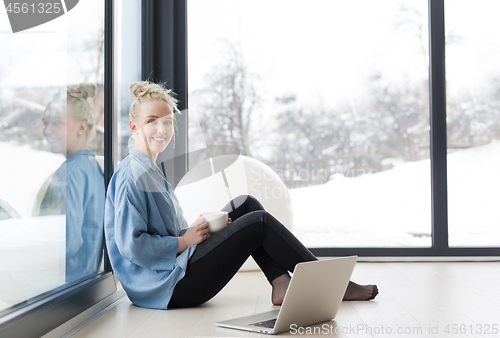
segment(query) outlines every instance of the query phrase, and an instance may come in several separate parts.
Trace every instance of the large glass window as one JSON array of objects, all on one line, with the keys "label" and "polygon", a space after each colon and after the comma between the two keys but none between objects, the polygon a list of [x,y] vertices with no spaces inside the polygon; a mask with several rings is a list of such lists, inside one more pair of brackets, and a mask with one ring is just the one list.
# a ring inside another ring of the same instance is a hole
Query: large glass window
[{"label": "large glass window", "polygon": [[0,311],[6,313],[15,306],[49,294],[57,287],[76,282],[98,273],[102,265],[103,224],[105,191],[103,171],[104,83],[104,2],[97,0],[80,2],[63,16],[37,27],[13,34],[5,11],[0,11],[0,44],[2,48],[0,55],[0,152],[2,156],[0,167]]},{"label": "large glass window", "polygon": [[128,1],[115,1],[116,8],[115,23],[116,27],[115,48],[115,86],[116,90],[115,94],[114,115],[115,131],[117,132],[113,135],[114,143],[114,162],[115,166],[128,154],[131,132],[129,126],[129,108],[133,100],[129,92],[129,87],[133,82],[141,80],[141,0]]},{"label": "large glass window", "polygon": [[239,148],[242,155],[255,158],[273,169],[286,184],[293,203],[293,231],[308,247],[429,247],[431,243],[431,213],[428,86],[428,9],[426,0],[266,1],[188,0],[189,120],[195,120],[200,132],[190,130],[190,147],[230,144]]},{"label": "large glass window", "polygon": [[500,166],[500,23],[496,14],[500,12],[500,2],[493,0],[481,0],[473,2],[453,0],[445,2],[446,48],[447,117],[449,224],[449,246],[500,246],[500,180],[498,174]]}]

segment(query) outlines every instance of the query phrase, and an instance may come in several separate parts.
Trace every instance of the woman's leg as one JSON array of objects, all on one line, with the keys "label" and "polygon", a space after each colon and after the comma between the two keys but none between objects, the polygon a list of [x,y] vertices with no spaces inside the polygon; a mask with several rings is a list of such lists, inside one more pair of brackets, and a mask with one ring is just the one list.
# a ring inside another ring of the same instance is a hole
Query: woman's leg
[{"label": "woman's leg", "polygon": [[243,203],[235,203],[235,209],[230,212],[230,216],[233,220],[232,224],[212,236],[204,242],[199,244],[189,262],[186,274],[176,286],[169,307],[185,307],[198,305],[207,301],[217,294],[230,280],[250,255],[252,255],[261,268],[271,284],[285,274],[289,278],[287,271],[292,271],[297,263],[307,261],[316,260],[315,256],[306,248],[279,222],[271,215],[263,210],[259,202],[250,196],[242,201],[237,198],[233,201]]},{"label": "woman's leg", "polygon": [[[259,266],[269,265],[270,270],[272,265],[276,271],[282,271],[282,275],[279,277],[268,281],[272,284],[273,288],[272,302],[276,305],[280,305],[284,298],[290,279],[288,273],[269,257],[263,249],[259,249],[253,255],[256,261],[260,261]],[[259,201],[251,196],[239,196],[226,205],[223,210],[230,212],[231,219],[235,219],[248,212],[259,210],[264,210]],[[366,300],[373,299],[378,293],[378,289],[376,285],[360,285],[350,281],[344,296],[344,300]],[[243,208],[239,207],[243,205]]]},{"label": "woman's leg", "polygon": [[229,202],[220,210],[229,212],[229,218],[235,220],[247,213],[260,210],[265,210],[261,203],[254,197],[250,195],[240,195]]},{"label": "woman's leg", "polygon": [[[265,251],[263,248],[258,248],[252,255],[254,259],[262,270],[271,272],[265,276],[271,275],[273,279],[267,279],[273,285],[273,297],[274,298],[273,303],[277,304],[277,303],[281,304],[290,278],[287,270],[274,261]],[[221,210],[229,212],[229,218],[235,220],[246,214],[254,211],[265,210],[261,203],[254,197],[250,195],[242,195],[235,198],[225,205]],[[283,277],[278,280],[273,277],[277,275]],[[315,260],[317,257],[309,256],[310,260]],[[296,238],[290,233],[291,237]]]},{"label": "woman's leg", "polygon": [[[253,197],[240,196],[232,201],[234,205],[228,204],[224,209],[230,211],[229,216],[234,222],[202,243],[198,245],[188,264],[186,275],[179,282],[175,288],[169,307],[186,307],[199,305],[213,298],[230,280],[251,254],[273,287],[272,303],[279,305],[282,301],[290,280],[288,271],[293,272],[295,265],[301,262],[317,260],[315,256],[277,220],[271,215],[263,210],[262,205]],[[378,292],[375,285],[363,286],[350,282],[346,291],[344,300],[365,300],[374,298]]]}]

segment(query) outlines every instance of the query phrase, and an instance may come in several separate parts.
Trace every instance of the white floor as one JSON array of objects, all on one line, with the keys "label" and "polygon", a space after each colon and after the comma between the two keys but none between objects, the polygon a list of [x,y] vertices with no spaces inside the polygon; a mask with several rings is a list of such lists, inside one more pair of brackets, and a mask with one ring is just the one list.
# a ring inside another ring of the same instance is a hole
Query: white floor
[{"label": "white floor", "polygon": [[[500,337],[500,262],[450,262],[446,263],[357,263],[352,280],[361,283],[378,283],[380,294],[374,301],[362,302],[343,302],[337,318],[325,325],[316,325],[316,331],[294,332],[283,333],[279,336],[384,337]],[[76,333],[72,337],[219,337],[263,336],[259,334],[216,327],[215,321],[276,309],[270,302],[271,289],[261,272],[240,272],[213,300],[198,308],[171,310],[153,310],[136,307],[126,298],[113,308]]]}]

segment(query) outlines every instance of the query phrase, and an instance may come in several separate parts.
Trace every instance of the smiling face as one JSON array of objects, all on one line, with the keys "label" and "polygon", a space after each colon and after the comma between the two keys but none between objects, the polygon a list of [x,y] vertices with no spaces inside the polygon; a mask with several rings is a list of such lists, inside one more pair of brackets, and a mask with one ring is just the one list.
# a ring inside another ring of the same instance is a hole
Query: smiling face
[{"label": "smiling face", "polygon": [[139,110],[136,121],[130,121],[130,128],[133,134],[135,141],[135,148],[150,158],[154,163],[159,153],[164,150],[172,138],[174,131],[173,122],[174,124],[172,109],[166,102],[159,100],[154,100],[140,103]]},{"label": "smiling face", "polygon": [[68,157],[75,152],[82,149],[87,149],[85,135],[85,131],[87,127],[87,121],[76,121],[72,114],[73,104],[67,104],[67,110],[59,108],[55,109],[49,106],[46,111],[42,120],[44,126],[43,135],[49,144],[52,152],[57,153],[61,153],[65,156]]}]

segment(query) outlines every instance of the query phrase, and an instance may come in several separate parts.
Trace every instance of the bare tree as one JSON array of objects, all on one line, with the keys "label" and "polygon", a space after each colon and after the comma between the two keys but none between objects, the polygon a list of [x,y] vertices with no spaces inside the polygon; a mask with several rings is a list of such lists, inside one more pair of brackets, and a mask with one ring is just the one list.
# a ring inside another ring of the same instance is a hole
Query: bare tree
[{"label": "bare tree", "polygon": [[244,155],[252,156],[250,145],[251,141],[250,132],[252,124],[252,117],[255,109],[262,99],[257,90],[257,84],[258,78],[256,74],[250,71],[245,63],[241,52],[236,45],[228,42],[224,58],[205,76],[206,82],[205,88],[192,92],[193,97],[198,103],[200,122],[206,141],[207,145],[218,143],[235,145],[239,147]]},{"label": "bare tree", "polygon": [[447,119],[448,131],[448,148],[458,148],[456,149],[473,147],[489,143],[493,140],[500,138],[500,75],[493,75],[484,85],[474,90],[470,88],[465,89],[458,93],[448,101],[448,115]]},{"label": "bare tree", "polygon": [[428,73],[429,66],[428,59],[428,47],[426,34],[425,27],[425,22],[422,17],[422,13],[415,7],[411,5],[403,2],[400,6],[399,15],[394,24],[394,29],[401,29],[405,28],[409,30],[414,32],[419,42],[419,47],[421,55],[425,73]]}]

